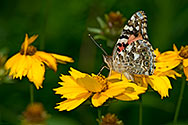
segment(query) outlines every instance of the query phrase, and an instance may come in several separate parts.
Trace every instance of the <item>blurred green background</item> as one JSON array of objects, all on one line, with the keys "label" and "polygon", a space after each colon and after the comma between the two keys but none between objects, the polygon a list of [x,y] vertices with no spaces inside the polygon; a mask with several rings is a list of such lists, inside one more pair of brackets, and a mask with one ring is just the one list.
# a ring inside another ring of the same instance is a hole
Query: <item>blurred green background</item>
[{"label": "blurred green background", "polygon": [[[38,49],[69,56],[73,58],[75,62],[71,64],[63,65],[59,64],[57,73],[47,69],[45,75],[45,79],[43,83],[43,88],[39,90],[34,89],[34,101],[43,103],[44,107],[50,116],[47,122],[50,125],[58,125],[62,124],[69,125],[93,125],[97,124],[96,120],[97,116],[97,109],[87,105],[82,105],[73,111],[67,112],[60,112],[54,109],[55,104],[61,101],[60,96],[54,94],[53,88],[60,87],[56,82],[60,81],[59,77],[61,73],[68,74],[69,67],[72,67],[84,72],[91,73],[98,73],[103,62],[102,53],[91,41],[88,37],[87,27],[99,27],[96,18],[98,16],[104,19],[104,14],[107,14],[112,11],[120,11],[128,20],[132,14],[139,10],[144,10],[148,17],[148,33],[150,41],[154,48],[158,48],[161,52],[169,50],[172,50],[172,46],[175,42],[179,50],[182,45],[186,45],[188,41],[187,37],[188,33],[188,1],[186,0],[134,0],[81,0],[83,1],[75,0],[29,0],[0,0],[0,48],[8,48],[8,57],[9,57],[18,52],[27,32],[30,36],[34,34],[39,34],[38,39],[33,43]],[[29,84],[28,79],[24,78],[22,81],[18,80],[14,80],[14,83],[9,84],[1,82],[0,85],[0,124],[20,124],[21,115],[30,101],[29,88]],[[173,120],[175,108],[179,94],[181,83],[181,79],[179,78],[175,80],[170,79],[172,84],[173,89],[169,91],[170,97],[162,99],[161,101],[160,96],[157,92],[148,92],[142,96],[143,98],[143,125],[149,125],[170,124]],[[105,114],[108,112],[117,114],[118,118],[128,125],[138,124],[138,101],[130,102],[120,102],[113,103],[101,113]],[[178,119],[181,124],[188,124],[188,87],[186,85],[183,99]],[[112,48],[107,48],[105,41],[97,41],[102,44],[109,54],[112,53]]]}]

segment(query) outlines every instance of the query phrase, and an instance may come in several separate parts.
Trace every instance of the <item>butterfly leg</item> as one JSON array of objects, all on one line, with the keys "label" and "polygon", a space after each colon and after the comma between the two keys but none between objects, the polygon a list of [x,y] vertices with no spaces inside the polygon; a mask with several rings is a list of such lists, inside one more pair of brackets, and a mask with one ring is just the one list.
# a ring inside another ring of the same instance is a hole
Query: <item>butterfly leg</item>
[{"label": "butterfly leg", "polygon": [[120,79],[122,82],[122,72],[121,75]]},{"label": "butterfly leg", "polygon": [[108,69],[109,70],[110,70],[109,67],[105,66],[103,66],[100,70],[98,74],[96,75],[100,75],[104,68]]},{"label": "butterfly leg", "polygon": [[134,81],[134,79],[132,75],[126,72],[123,73],[124,75],[127,79],[132,81],[133,83]]}]

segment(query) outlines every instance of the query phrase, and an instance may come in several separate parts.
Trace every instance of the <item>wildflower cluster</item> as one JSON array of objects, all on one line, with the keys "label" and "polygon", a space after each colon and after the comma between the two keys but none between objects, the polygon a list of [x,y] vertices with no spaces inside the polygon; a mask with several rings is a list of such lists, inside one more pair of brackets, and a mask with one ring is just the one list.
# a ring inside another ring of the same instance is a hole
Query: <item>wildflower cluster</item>
[{"label": "wildflower cluster", "polygon": [[96,39],[98,39],[105,40],[107,42],[107,46],[112,47],[113,47],[121,32],[123,28],[124,24],[124,23],[127,19],[124,17],[123,16],[119,11],[115,12],[110,12],[110,13],[105,15],[105,21],[99,17],[97,17],[97,20],[100,26],[100,28],[93,28],[89,27],[88,30],[89,32],[97,34],[93,37]]},{"label": "wildflower cluster", "polygon": [[[54,89],[55,93],[61,95],[63,101],[59,102],[55,108],[61,111],[71,111],[79,106],[87,100],[91,103],[93,107],[97,107],[101,106],[105,103],[108,103],[108,99],[126,101],[131,101],[138,100],[140,94],[144,94],[147,90],[149,84],[153,90],[158,92],[162,99],[169,96],[168,90],[172,88],[169,77],[176,79],[176,77],[182,77],[182,74],[176,72],[175,67],[182,67],[184,73],[188,82],[188,46],[182,47],[179,51],[174,44],[173,47],[174,51],[169,51],[162,53],[159,52],[158,47],[154,52],[156,56],[155,61],[156,69],[152,75],[141,75],[133,74],[134,81],[129,80],[123,75],[112,70],[107,78],[101,74],[99,75],[83,73],[73,68],[70,68],[69,75],[62,74],[60,77],[61,81],[57,83],[61,86]],[[0,55],[0,80],[2,80],[2,70],[4,75],[6,70],[2,69],[2,64],[9,73],[9,76],[13,78],[18,78],[22,81],[22,77],[27,77],[31,83],[32,81],[37,89],[42,88],[42,84],[44,80],[45,69],[45,65],[51,69],[57,72],[57,63],[61,63],[64,64],[68,62],[73,62],[73,59],[70,57],[60,55],[52,53],[47,53],[42,51],[38,51],[37,48],[32,45],[31,44],[37,39],[38,35],[33,35],[30,39],[26,33],[24,42],[22,43],[20,51],[9,59],[5,63],[6,57]],[[108,15],[105,14],[106,22],[101,19],[102,18],[97,18],[100,25],[100,29],[96,28],[87,28],[91,32],[96,33],[95,38],[100,39],[107,40],[107,45],[110,46],[114,45],[114,43],[119,35],[126,19],[118,12],[112,12]],[[28,106],[26,110],[23,114],[24,118],[24,123],[35,123],[40,124],[44,122],[48,117],[46,112],[41,104],[36,103]],[[114,114],[108,114],[102,117],[101,125],[109,124],[122,125],[122,121],[118,120]]]}]

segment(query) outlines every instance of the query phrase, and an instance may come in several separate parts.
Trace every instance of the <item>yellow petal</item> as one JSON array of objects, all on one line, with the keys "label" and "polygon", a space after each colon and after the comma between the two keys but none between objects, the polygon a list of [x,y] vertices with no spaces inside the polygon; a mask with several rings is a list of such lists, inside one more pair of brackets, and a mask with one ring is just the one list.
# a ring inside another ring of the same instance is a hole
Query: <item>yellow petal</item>
[{"label": "yellow petal", "polygon": [[103,95],[105,95],[111,98],[113,98],[115,96],[120,94],[125,91],[126,83],[122,81],[121,82],[117,82],[109,84],[108,88],[104,93],[103,91]]},{"label": "yellow petal", "polygon": [[91,93],[87,93],[85,94],[80,96],[74,99],[68,99],[60,103],[57,104],[59,105],[54,108],[59,109],[59,111],[64,111],[65,110],[69,111],[76,108],[77,107],[82,103],[88,98],[90,98],[88,97],[92,94]]},{"label": "yellow petal", "polygon": [[166,76],[176,79],[176,76],[179,77],[183,76],[182,75],[173,70],[168,70],[168,71],[160,73],[159,75],[162,76]]},{"label": "yellow petal", "polygon": [[35,41],[35,39],[39,36],[37,35],[33,35],[32,37],[28,38],[28,34],[26,32],[25,37],[25,39],[21,46],[21,49],[25,50],[24,51],[24,55],[26,55],[26,52],[28,47],[31,43]]},{"label": "yellow petal", "polygon": [[161,99],[163,99],[163,97],[165,97],[169,96],[168,91],[170,89],[172,89],[172,87],[169,80],[166,76],[157,76],[154,75],[150,76],[148,79],[147,77],[147,81],[150,85],[155,91],[159,91],[157,92],[161,95]]},{"label": "yellow petal", "polygon": [[186,77],[186,81],[188,81],[188,67],[184,67],[184,73]]},{"label": "yellow petal", "polygon": [[175,44],[173,44],[173,48],[175,52],[178,52],[178,50]]},{"label": "yellow petal", "polygon": [[101,92],[101,94],[97,93],[93,95],[92,99],[92,103],[94,107],[96,107],[101,106],[105,101],[106,103],[106,101],[109,97],[105,95],[104,96]]},{"label": "yellow petal", "polygon": [[155,63],[156,67],[155,71],[153,71],[157,73],[158,72],[165,72],[174,68],[180,64],[181,62],[181,60],[171,60],[173,61],[163,62],[159,62]]},{"label": "yellow petal", "polygon": [[115,97],[116,99],[124,101],[129,101],[138,100],[139,98],[140,97],[136,94],[123,93]]},{"label": "yellow petal", "polygon": [[[12,59],[11,61],[15,60],[14,61],[16,62],[13,63],[12,61],[12,63],[7,62],[7,65],[9,63],[10,65],[8,66],[12,66],[8,68],[10,68],[9,76],[13,76],[13,80],[17,75],[17,69],[20,69],[18,68],[21,64],[22,65],[24,57],[25,59],[25,54],[24,56],[20,55],[15,58],[14,56]],[[14,57],[16,60],[13,59]]]},{"label": "yellow petal", "polygon": [[55,71],[57,71],[57,66],[56,59],[52,56],[50,56],[52,55],[42,51],[38,51],[34,54],[39,57],[40,57],[40,58],[42,61],[43,62],[50,68],[54,70]]},{"label": "yellow petal", "polygon": [[86,77],[76,79],[77,83],[81,86],[92,92],[100,92],[103,88],[102,84],[101,84],[95,80],[95,79],[88,75],[84,76]]},{"label": "yellow petal", "polygon": [[138,100],[139,98],[139,96],[137,95],[144,93],[145,92],[147,88],[138,86],[136,84],[132,83],[128,83],[127,85],[126,83],[126,88],[123,90],[125,91],[120,94],[114,97],[116,98],[116,99],[124,101],[129,101]]},{"label": "yellow petal", "polygon": [[25,34],[25,39],[22,45],[24,50],[24,55],[26,55],[26,52],[29,44],[28,41],[28,34]]},{"label": "yellow petal", "polygon": [[34,35],[28,39],[28,45],[29,45],[35,41],[38,37],[38,35]]},{"label": "yellow petal", "polygon": [[172,51],[167,51],[165,52],[161,54],[159,54],[161,55],[156,58],[157,62],[170,62],[174,60],[181,59],[181,57],[180,57],[178,52]]},{"label": "yellow petal", "polygon": [[32,66],[32,62],[31,64],[32,60],[32,57],[30,56],[25,56],[27,57],[27,61],[25,66],[23,67],[25,67],[22,73],[23,76],[26,76],[28,72]]},{"label": "yellow petal", "polygon": [[23,74],[26,69],[27,71],[27,67],[28,65],[27,64],[29,63],[27,59],[27,56],[24,55],[20,56],[20,57],[19,61],[16,62],[17,68],[16,66],[15,72],[15,76],[17,79],[19,76],[21,81],[23,75],[24,76],[27,74]]},{"label": "yellow petal", "polygon": [[110,76],[107,78],[110,82],[122,80],[125,82],[128,82],[127,78],[122,74],[120,73],[118,73],[112,70]]},{"label": "yellow petal", "polygon": [[142,94],[143,93],[148,89],[144,87],[141,87],[133,83],[128,83],[127,85],[126,83],[126,87],[124,93],[128,93],[132,94],[130,93],[135,94]]},{"label": "yellow petal", "polygon": [[157,47],[155,51],[154,49],[154,52],[156,56],[156,57],[160,56],[160,53]]},{"label": "yellow petal", "polygon": [[70,70],[72,71],[69,71],[69,72],[74,79],[76,80],[76,79],[85,77],[87,74],[85,73],[83,73],[75,69],[74,70],[71,66]]},{"label": "yellow petal", "polygon": [[17,62],[21,55],[22,54],[18,53],[17,54],[8,59],[6,63],[5,64],[5,69],[8,70],[16,63],[14,62]]},{"label": "yellow petal", "polygon": [[56,54],[51,53],[52,56],[56,59],[58,63],[62,63],[65,64],[67,62],[74,62],[74,60],[73,59],[69,57]]},{"label": "yellow petal", "polygon": [[76,98],[77,96],[82,94],[85,93],[89,93],[87,92],[89,91],[84,88],[78,85],[75,81],[76,80],[73,80],[71,76],[62,75],[61,78],[63,81],[64,82],[59,82],[59,84],[60,84],[64,87],[60,87],[52,90],[56,91],[56,95],[57,94],[63,95],[63,98],[72,99]]},{"label": "yellow petal", "polygon": [[34,83],[37,89],[39,89],[40,86],[42,89],[42,83],[44,79],[45,67],[43,63],[39,60],[37,59],[35,55],[31,56],[32,59],[30,60],[33,62],[29,62],[33,64],[32,65],[28,72],[27,76],[30,81]]},{"label": "yellow petal", "polygon": [[147,76],[143,75],[139,75],[135,74],[134,77],[134,81],[136,84],[137,85],[141,87],[148,88],[148,82],[147,84],[145,77]]},{"label": "yellow petal", "polygon": [[187,59],[183,59],[183,65],[184,67],[188,67],[188,57]]}]

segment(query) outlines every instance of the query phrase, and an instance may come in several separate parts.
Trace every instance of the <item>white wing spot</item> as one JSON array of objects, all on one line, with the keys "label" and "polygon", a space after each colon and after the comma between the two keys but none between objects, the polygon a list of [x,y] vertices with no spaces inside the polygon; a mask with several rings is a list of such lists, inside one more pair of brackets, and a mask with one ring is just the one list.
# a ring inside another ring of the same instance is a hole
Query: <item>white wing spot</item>
[{"label": "white wing spot", "polygon": [[143,33],[146,33],[146,28],[144,28],[143,31]]},{"label": "white wing spot", "polygon": [[134,60],[138,59],[139,58],[139,54],[135,53],[133,53],[134,55]]},{"label": "white wing spot", "polygon": [[134,15],[133,17],[132,15],[131,20],[134,21],[135,19]]},{"label": "white wing spot", "polygon": [[126,24],[124,28],[126,30],[128,30],[129,28]]},{"label": "white wing spot", "polygon": [[143,27],[147,27],[147,24],[145,23],[143,23]]},{"label": "white wing spot", "polygon": [[139,30],[139,26],[136,26],[136,30]]},{"label": "white wing spot", "polygon": [[133,27],[132,26],[128,29],[131,31],[133,31]]},{"label": "white wing spot", "polygon": [[127,46],[126,50],[129,52],[131,51],[132,47],[133,46],[128,45],[130,46]]}]

